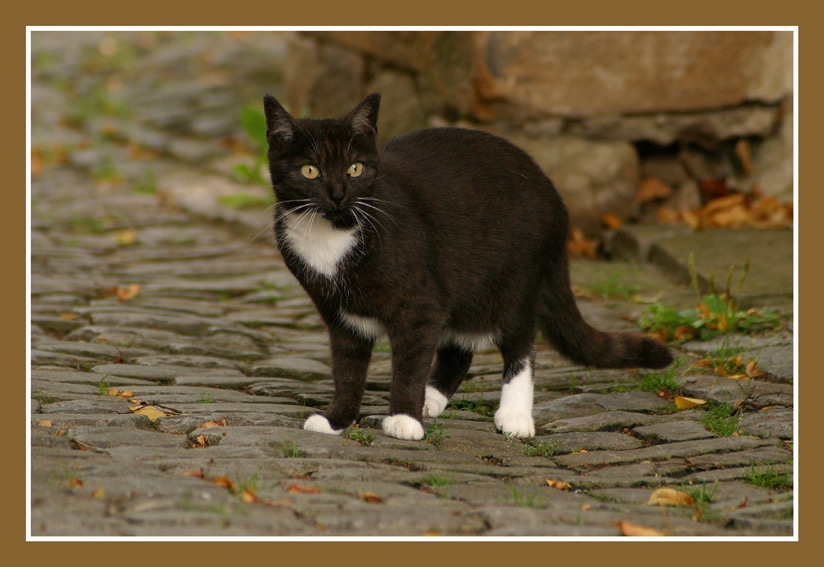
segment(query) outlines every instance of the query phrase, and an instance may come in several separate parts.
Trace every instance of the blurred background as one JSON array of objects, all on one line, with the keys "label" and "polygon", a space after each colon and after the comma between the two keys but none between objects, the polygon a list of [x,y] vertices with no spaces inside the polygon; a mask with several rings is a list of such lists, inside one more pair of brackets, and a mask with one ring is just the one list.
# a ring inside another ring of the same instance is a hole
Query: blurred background
[{"label": "blurred background", "polygon": [[[571,252],[590,256],[604,252],[603,231],[629,223],[675,223],[698,229],[710,227],[787,227],[792,225],[793,173],[792,32],[656,31],[578,31],[154,32],[37,32],[32,33],[33,176],[54,165],[67,163],[90,169],[101,185],[127,184],[196,210],[217,202],[234,218],[263,208],[271,202],[265,164],[265,136],[261,100],[263,93],[275,94],[295,116],[343,117],[364,95],[377,90],[383,94],[379,130],[383,139],[420,127],[454,125],[494,131],[526,149],[554,182],[570,209],[575,228]],[[205,171],[222,175],[221,181],[196,175]]]}]

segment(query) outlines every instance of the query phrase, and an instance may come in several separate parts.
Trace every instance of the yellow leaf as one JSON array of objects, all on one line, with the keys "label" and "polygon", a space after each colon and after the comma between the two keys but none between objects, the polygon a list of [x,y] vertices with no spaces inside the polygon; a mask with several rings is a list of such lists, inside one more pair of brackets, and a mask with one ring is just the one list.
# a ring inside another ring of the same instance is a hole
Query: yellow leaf
[{"label": "yellow leaf", "polygon": [[319,493],[322,491],[317,487],[310,485],[296,484],[292,484],[287,487],[287,493],[301,493],[308,494]]},{"label": "yellow leaf", "polygon": [[438,532],[426,532],[422,534],[420,534],[424,537],[438,537],[442,535]]},{"label": "yellow leaf", "polygon": [[52,422],[48,420],[39,420],[37,424],[39,426],[46,427],[50,427],[52,426]]},{"label": "yellow leaf", "polygon": [[79,315],[74,313],[62,313],[64,314],[60,314],[59,318],[61,319],[68,320],[75,320],[79,318]]},{"label": "yellow leaf", "polygon": [[117,396],[120,394],[120,390],[116,388],[110,388],[106,390],[106,394],[109,396]]},{"label": "yellow leaf", "polygon": [[69,477],[69,483],[71,488],[78,488],[83,486],[83,481],[80,479],[75,477],[71,477],[70,479]]},{"label": "yellow leaf", "polygon": [[571,454],[573,455],[576,454],[588,453],[588,450],[584,449],[570,453]]},{"label": "yellow leaf", "polygon": [[645,505],[674,506],[690,506],[694,503],[693,499],[689,494],[670,488],[661,488],[654,491]]},{"label": "yellow leaf", "polygon": [[101,487],[93,491],[90,495],[91,498],[100,499],[104,499],[105,497],[105,493],[104,489]]},{"label": "yellow leaf", "polygon": [[727,330],[728,323],[727,320],[726,316],[722,314],[718,314],[718,324],[717,326],[719,331],[724,332]]},{"label": "yellow leaf", "polygon": [[728,375],[727,378],[732,379],[749,379],[749,376],[740,373],[736,374]]},{"label": "yellow leaf", "polygon": [[654,529],[630,523],[622,520],[618,525],[623,535],[628,536],[664,536],[664,533]]},{"label": "yellow leaf", "polygon": [[225,476],[220,476],[209,480],[218,486],[222,487],[227,489],[233,493],[237,493],[237,488],[232,480]]},{"label": "yellow leaf", "polygon": [[157,418],[166,416],[167,414],[162,410],[154,406],[150,405],[145,405],[135,408],[129,408],[134,414],[138,414],[147,416],[153,423]]},{"label": "yellow leaf", "polygon": [[675,404],[678,409],[686,409],[694,407],[705,404],[707,400],[679,396],[675,396],[674,399]]},{"label": "yellow leaf", "polygon": [[115,237],[117,242],[122,246],[128,246],[135,243],[137,239],[137,233],[135,229],[125,229],[116,232]]},{"label": "yellow leaf", "polygon": [[227,425],[225,419],[221,419],[217,421],[211,420],[195,428],[195,430],[217,427],[222,427]]},{"label": "yellow leaf", "polygon": [[553,480],[549,479],[545,479],[548,486],[555,488],[559,490],[567,490],[572,487],[570,484],[562,481]]},{"label": "yellow leaf", "polygon": [[592,506],[590,503],[586,503],[581,506],[581,510],[584,511],[589,510],[593,507]]}]

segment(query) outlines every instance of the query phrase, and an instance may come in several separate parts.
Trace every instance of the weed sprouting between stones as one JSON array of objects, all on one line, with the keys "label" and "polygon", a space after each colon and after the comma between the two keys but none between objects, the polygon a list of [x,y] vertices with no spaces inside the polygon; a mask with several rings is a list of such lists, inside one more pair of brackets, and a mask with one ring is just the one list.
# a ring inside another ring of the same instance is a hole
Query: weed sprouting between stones
[{"label": "weed sprouting between stones", "polygon": [[733,404],[726,402],[722,403],[712,402],[706,411],[707,415],[700,422],[716,434],[720,436],[731,436],[736,434],[739,430],[743,417],[743,413],[741,409],[736,409]]},{"label": "weed sprouting between stones", "polygon": [[208,392],[201,392],[200,397],[200,403],[215,403],[216,400],[212,394]]},{"label": "weed sprouting between stones", "polygon": [[306,456],[306,454],[303,450],[299,448],[294,440],[284,440],[281,444],[281,450],[284,457],[289,458],[302,458]]},{"label": "weed sprouting between stones", "polygon": [[525,455],[531,457],[535,456],[548,457],[557,455],[560,451],[558,443],[556,443],[534,439],[523,441],[521,452]]},{"label": "weed sprouting between stones", "polygon": [[437,473],[432,473],[420,479],[419,484],[423,486],[434,487],[450,486],[453,482],[451,478],[445,475]]},{"label": "weed sprouting between stones", "polygon": [[349,427],[344,431],[343,436],[359,443],[364,446],[368,446],[375,440],[375,434],[369,431],[363,431],[356,427]]},{"label": "weed sprouting between stones", "polygon": [[760,471],[756,470],[754,465],[750,465],[752,470],[745,472],[745,480],[753,485],[772,490],[787,490],[793,488],[793,480],[788,472],[778,471],[771,467]]},{"label": "weed sprouting between stones", "polygon": [[590,292],[605,299],[630,299],[640,292],[638,286],[628,280],[628,274],[626,270],[615,271],[606,278],[602,280],[586,286]]},{"label": "weed sprouting between stones", "polygon": [[516,486],[513,485],[509,487],[511,498],[511,502],[517,506],[533,508],[544,506],[544,499],[542,495],[531,493],[527,493],[522,491]]},{"label": "weed sprouting between stones", "polygon": [[443,423],[438,423],[437,420],[427,428],[425,438],[427,442],[431,443],[438,448],[443,441],[450,438],[450,436],[444,434]]},{"label": "weed sprouting between stones", "polygon": [[56,400],[41,390],[38,390],[32,393],[31,398],[37,401],[42,405],[50,404],[55,402]]},{"label": "weed sprouting between stones", "polygon": [[[691,339],[710,340],[722,334],[737,332],[746,333],[777,329],[780,325],[780,320],[775,313],[768,311],[760,312],[754,309],[744,311],[739,309],[731,288],[734,266],[730,268],[725,290],[721,293],[716,287],[713,274],[711,277],[709,294],[702,294],[700,288],[695,267],[694,255],[690,253],[689,262],[691,285],[697,294],[699,303],[693,308],[677,311],[671,307],[657,303],[649,306],[645,313],[637,322],[646,332],[658,334],[665,340],[675,339],[683,342]],[[740,292],[749,269],[749,261],[747,259],[735,293]]]}]

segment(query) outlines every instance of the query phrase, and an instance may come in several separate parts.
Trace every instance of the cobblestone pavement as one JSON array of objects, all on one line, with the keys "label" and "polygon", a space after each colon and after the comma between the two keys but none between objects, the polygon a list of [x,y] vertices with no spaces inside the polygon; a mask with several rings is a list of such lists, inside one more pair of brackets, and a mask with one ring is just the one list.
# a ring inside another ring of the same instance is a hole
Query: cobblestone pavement
[{"label": "cobblestone pavement", "polygon": [[[266,90],[277,93],[278,78],[271,69],[284,52],[283,38],[272,34],[129,34],[122,36],[35,32],[33,43],[33,140],[38,158],[31,193],[31,535],[108,536],[331,536],[335,535],[618,536],[627,522],[672,535],[793,535],[793,409],[792,328],[761,337],[731,337],[768,373],[760,379],[733,380],[691,363],[729,344],[691,342],[677,347],[682,364],[667,373],[592,370],[571,365],[546,346],[539,346],[535,373],[537,438],[525,443],[496,434],[490,417],[500,396],[501,359],[495,351],[477,354],[466,382],[440,420],[424,420],[429,434],[421,443],[384,437],[379,422],[388,409],[390,364],[387,344],[376,347],[358,427],[339,437],[302,431],[302,420],[327,404],[332,392],[327,339],[319,317],[266,236],[251,238],[269,222],[264,207],[236,208],[226,195],[268,197],[266,189],[232,181],[232,165],[251,158],[233,150],[239,108]],[[603,329],[634,329],[621,315],[638,315],[646,305],[628,300],[595,298],[605,281],[622,282],[641,295],[663,294],[659,300],[688,306],[693,292],[649,267],[577,260],[572,269],[585,316]],[[664,486],[691,494],[693,505],[669,507],[648,504],[653,491]],[[680,395],[707,400],[708,404],[679,411],[661,383],[673,379]],[[723,403],[742,402],[741,411],[711,420]],[[786,318],[792,313],[783,288],[773,296]]]}]

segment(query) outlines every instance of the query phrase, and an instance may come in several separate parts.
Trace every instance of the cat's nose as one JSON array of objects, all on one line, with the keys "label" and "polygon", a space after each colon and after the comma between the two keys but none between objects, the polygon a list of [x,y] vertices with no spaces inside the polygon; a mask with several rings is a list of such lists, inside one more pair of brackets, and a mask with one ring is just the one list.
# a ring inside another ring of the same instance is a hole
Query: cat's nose
[{"label": "cat's nose", "polygon": [[344,198],[344,195],[335,195],[333,194],[329,196],[333,202],[336,206],[340,205]]}]

